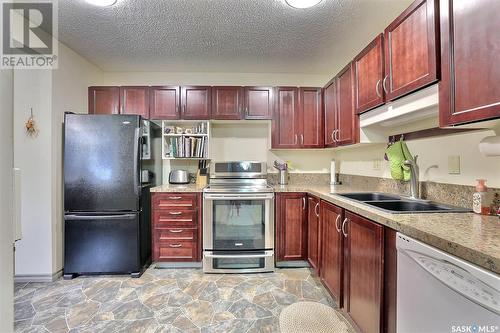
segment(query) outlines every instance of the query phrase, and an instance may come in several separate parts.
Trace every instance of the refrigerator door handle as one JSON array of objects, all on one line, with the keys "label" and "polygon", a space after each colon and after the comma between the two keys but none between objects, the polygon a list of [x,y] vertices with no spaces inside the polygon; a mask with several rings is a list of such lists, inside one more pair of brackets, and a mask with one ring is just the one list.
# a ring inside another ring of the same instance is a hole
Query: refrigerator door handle
[{"label": "refrigerator door handle", "polygon": [[73,214],[69,215],[65,215],[65,220],[115,220],[132,219],[136,218],[136,214],[129,214],[107,215],[82,215]]},{"label": "refrigerator door handle", "polygon": [[140,158],[139,153],[139,146],[140,132],[141,128],[139,127],[135,129],[134,138],[134,171],[134,191],[135,195],[139,195],[139,177],[140,177],[138,169],[139,161]]}]

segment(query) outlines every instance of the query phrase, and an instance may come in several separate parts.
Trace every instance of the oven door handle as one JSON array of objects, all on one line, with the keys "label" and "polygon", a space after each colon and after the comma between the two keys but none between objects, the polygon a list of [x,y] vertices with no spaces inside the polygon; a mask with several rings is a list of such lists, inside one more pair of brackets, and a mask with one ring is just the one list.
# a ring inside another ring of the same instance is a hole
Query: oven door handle
[{"label": "oven door handle", "polygon": [[275,194],[271,193],[269,194],[265,194],[237,195],[233,194],[229,195],[213,194],[205,194],[204,197],[205,199],[218,200],[266,200],[273,199]]},{"label": "oven door handle", "polygon": [[205,253],[204,256],[208,258],[262,258],[274,256],[272,252],[267,252],[264,254],[254,254],[230,255],[225,255],[209,254]]}]

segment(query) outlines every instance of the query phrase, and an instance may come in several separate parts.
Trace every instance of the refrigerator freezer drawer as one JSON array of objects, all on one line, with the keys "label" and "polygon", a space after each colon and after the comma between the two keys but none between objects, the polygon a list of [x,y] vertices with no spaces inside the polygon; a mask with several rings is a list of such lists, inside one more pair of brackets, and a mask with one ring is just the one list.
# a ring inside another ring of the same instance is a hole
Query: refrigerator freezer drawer
[{"label": "refrigerator freezer drawer", "polygon": [[128,273],[139,272],[141,268],[139,254],[139,213],[115,214],[105,213],[101,214],[65,214],[65,257],[64,274],[87,274],[110,273]]}]

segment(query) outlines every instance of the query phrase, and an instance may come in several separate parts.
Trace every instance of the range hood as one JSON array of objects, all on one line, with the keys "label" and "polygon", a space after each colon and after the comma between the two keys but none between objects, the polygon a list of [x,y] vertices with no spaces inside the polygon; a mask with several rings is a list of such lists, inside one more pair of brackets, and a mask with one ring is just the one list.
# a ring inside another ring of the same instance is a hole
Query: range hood
[{"label": "range hood", "polygon": [[360,115],[360,143],[380,143],[387,142],[388,136],[405,132],[417,131],[437,127],[439,126],[439,109],[438,104],[439,100],[438,91],[438,83],[401,98],[364,113]]}]

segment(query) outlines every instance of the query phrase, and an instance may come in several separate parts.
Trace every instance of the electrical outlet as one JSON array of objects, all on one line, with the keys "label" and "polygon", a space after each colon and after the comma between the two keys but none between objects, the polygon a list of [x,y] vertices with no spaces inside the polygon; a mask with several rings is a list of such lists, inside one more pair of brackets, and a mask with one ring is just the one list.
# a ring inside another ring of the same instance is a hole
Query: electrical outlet
[{"label": "electrical outlet", "polygon": [[381,160],[377,159],[374,159],[373,162],[373,170],[380,170],[381,168]]},{"label": "electrical outlet", "polygon": [[457,156],[448,156],[448,173],[451,174],[460,174],[460,156],[456,155]]}]

